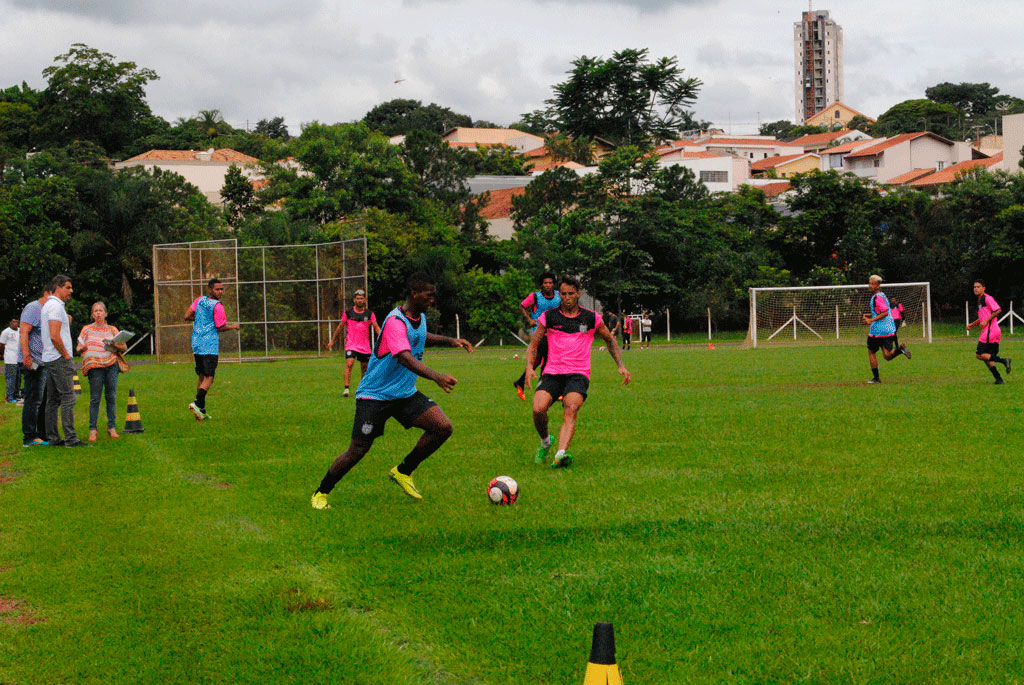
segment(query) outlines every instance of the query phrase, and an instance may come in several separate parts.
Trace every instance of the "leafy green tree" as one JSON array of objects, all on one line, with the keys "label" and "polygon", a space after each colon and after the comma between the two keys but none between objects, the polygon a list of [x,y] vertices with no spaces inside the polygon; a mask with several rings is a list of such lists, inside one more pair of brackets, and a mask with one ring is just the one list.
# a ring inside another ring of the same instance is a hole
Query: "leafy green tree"
[{"label": "leafy green tree", "polygon": [[847,124],[847,129],[861,131],[869,135],[873,135],[874,124],[865,116],[858,114],[853,117]]},{"label": "leafy green tree", "polygon": [[531,112],[520,115],[520,120],[514,123],[510,124],[510,128],[519,130],[536,135],[544,135],[556,132],[559,128],[559,123],[550,109],[539,109]]},{"label": "leafy green tree", "polygon": [[200,131],[209,139],[217,138],[217,136],[234,133],[235,129],[228,124],[224,119],[220,110],[214,109],[208,110],[200,110],[197,117],[194,118]]},{"label": "leafy green tree", "polygon": [[291,138],[290,134],[283,117],[278,116],[270,119],[262,119],[258,121],[252,132],[269,138],[286,142]]},{"label": "leafy green tree", "polygon": [[429,197],[437,201],[446,207],[453,208],[469,199],[470,194],[466,179],[468,175],[467,168],[460,159],[460,150],[452,148],[437,134],[418,130],[408,132],[401,148],[401,155],[411,171],[420,177]]},{"label": "leafy green tree", "polygon": [[780,140],[787,140],[796,137],[791,133],[796,126],[790,120],[779,120],[777,121],[764,123],[759,126],[759,135],[772,136]]},{"label": "leafy green tree", "polygon": [[807,135],[824,133],[829,130],[824,126],[812,125],[801,125],[799,126],[794,126],[791,130],[789,134],[792,139]]},{"label": "leafy green tree", "polygon": [[971,119],[982,117],[987,115],[994,111],[999,88],[992,86],[988,83],[973,83],[963,82],[958,84],[943,82],[925,89],[925,94],[928,99],[936,103],[950,105],[960,112],[964,118]]},{"label": "leafy green tree", "polygon": [[477,335],[489,338],[491,344],[501,338],[510,339],[512,333],[519,330],[522,322],[519,312],[519,305],[524,293],[530,291],[533,285],[529,276],[522,272],[514,269],[501,274],[490,273],[477,269],[471,269],[463,278],[461,290],[467,316],[466,320],[469,328]]},{"label": "leafy green tree", "polygon": [[47,138],[57,145],[64,145],[76,140],[88,140],[97,143],[111,156],[120,153],[136,138],[152,132],[159,124],[145,100],[145,84],[158,78],[154,70],[138,67],[133,61],[116,62],[113,56],[77,42],[66,53],[55,58],[56,64],[43,70],[48,83],[40,98],[40,121],[44,123]]},{"label": "leafy green tree", "polygon": [[231,164],[226,172],[223,186],[220,193],[225,203],[225,210],[229,225],[236,226],[245,218],[262,211],[262,205],[258,200],[252,182],[237,165]]},{"label": "leafy green tree", "polygon": [[406,134],[414,130],[422,130],[442,135],[453,127],[471,127],[474,123],[470,116],[454,112],[450,109],[434,103],[424,106],[421,101],[409,99],[394,99],[377,105],[366,113],[362,121],[370,128],[388,137],[401,134]]},{"label": "leafy green tree", "polygon": [[467,175],[528,175],[533,166],[532,162],[523,157],[513,147],[502,145],[493,145],[489,146],[478,146],[474,148],[461,148],[453,149]]},{"label": "leafy green tree", "polygon": [[593,140],[586,136],[572,138],[562,133],[556,133],[545,136],[545,144],[556,160],[576,162],[585,166],[594,165],[595,159]]},{"label": "leafy green tree", "polygon": [[874,135],[887,137],[905,133],[924,131],[930,131],[951,140],[957,140],[961,138],[959,126],[960,114],[953,105],[937,103],[927,99],[906,100],[893,106],[879,117],[873,129]]},{"label": "leafy green tree", "polygon": [[565,133],[574,136],[603,137],[619,145],[643,144],[676,138],[679,130],[691,122],[684,116],[695,101],[703,82],[696,78],[685,78],[674,57],[664,57],[653,62],[648,59],[648,49],[627,49],[614,53],[610,59],[583,56],[575,59],[568,80],[555,86],[553,97],[547,102]]}]

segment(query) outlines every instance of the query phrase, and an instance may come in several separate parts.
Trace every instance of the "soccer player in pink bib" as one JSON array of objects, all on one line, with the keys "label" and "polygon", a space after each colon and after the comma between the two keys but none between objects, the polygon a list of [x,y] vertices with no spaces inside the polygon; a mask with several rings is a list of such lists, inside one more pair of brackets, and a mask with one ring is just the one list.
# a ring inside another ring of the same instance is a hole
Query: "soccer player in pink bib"
[{"label": "soccer player in pink bib", "polygon": [[343,396],[347,398],[350,394],[350,385],[354,363],[359,360],[361,368],[361,374],[365,375],[371,351],[370,332],[371,325],[378,337],[381,331],[373,312],[368,310],[365,290],[359,289],[354,294],[351,308],[345,311],[328,345],[329,351],[333,349],[343,331],[345,335],[344,345],[346,362],[344,374],[344,387]]},{"label": "soccer player in pink bib", "polygon": [[1001,332],[998,322],[998,318],[1001,313],[1001,308],[992,296],[987,294],[984,280],[976,279],[973,285],[973,291],[977,298],[978,310],[978,317],[966,326],[968,330],[978,326],[981,332],[976,349],[976,358],[982,361],[987,365],[995,380],[994,384],[1000,385],[1004,382],[996,366],[997,362],[1003,365],[1008,375],[1011,371],[1011,359],[999,357],[999,345],[1001,338]]},{"label": "soccer player in pink bib", "polygon": [[576,428],[578,413],[587,396],[589,385],[592,347],[595,335],[599,335],[605,342],[625,385],[630,382],[630,374],[622,362],[618,344],[598,313],[578,306],[581,287],[579,281],[573,277],[563,276],[558,284],[561,303],[558,308],[544,312],[539,318],[527,352],[525,383],[528,389],[536,376],[535,365],[541,340],[546,339],[548,344],[548,359],[533,399],[533,422],[542,442],[535,456],[535,462],[544,463],[553,444],[548,429],[548,410],[558,397],[563,397],[563,423],[560,430],[556,454],[551,464],[552,468],[568,467],[574,459],[568,450]]}]

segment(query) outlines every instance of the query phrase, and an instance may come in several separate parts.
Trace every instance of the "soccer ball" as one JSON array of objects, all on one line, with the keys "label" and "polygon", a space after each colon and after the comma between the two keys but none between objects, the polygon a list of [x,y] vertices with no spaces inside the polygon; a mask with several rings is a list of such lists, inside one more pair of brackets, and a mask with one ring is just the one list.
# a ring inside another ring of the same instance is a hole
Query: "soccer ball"
[{"label": "soccer ball", "polygon": [[487,491],[488,496],[492,503],[496,505],[511,505],[516,501],[518,494],[518,485],[516,481],[510,477],[506,476],[500,476],[495,478],[489,483]]},{"label": "soccer ball", "polygon": [[519,359],[519,357],[518,353],[517,353],[513,355],[514,360],[515,359]]}]

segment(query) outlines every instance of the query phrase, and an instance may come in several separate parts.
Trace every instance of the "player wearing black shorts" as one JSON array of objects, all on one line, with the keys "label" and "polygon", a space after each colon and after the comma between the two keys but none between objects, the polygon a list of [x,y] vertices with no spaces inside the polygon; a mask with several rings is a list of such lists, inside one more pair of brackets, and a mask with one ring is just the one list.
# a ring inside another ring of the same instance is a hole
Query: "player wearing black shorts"
[{"label": "player wearing black shorts", "polygon": [[432,380],[447,393],[458,383],[455,377],[435,371],[421,363],[425,344],[458,346],[472,353],[473,347],[468,340],[428,334],[425,313],[434,303],[436,295],[434,286],[425,274],[415,274],[407,282],[408,296],[405,304],[394,309],[385,320],[381,333],[373,349],[367,372],[362,378],[356,392],[356,407],[350,444],[346,450],[334,460],[312,497],[311,504],[314,509],[329,509],[328,495],[336,485],[368,452],[375,439],[383,435],[386,422],[393,417],[406,429],[416,427],[424,431],[416,444],[400,464],[390,470],[389,477],[409,496],[418,500],[423,498],[412,480],[412,472],[445,442],[452,433],[452,424],[439,405],[415,388],[416,376]]},{"label": "player wearing black shorts", "polygon": [[999,357],[999,347],[1001,336],[1001,332],[998,321],[1001,312],[1001,308],[992,296],[986,293],[986,284],[980,279],[975,279],[972,290],[977,298],[978,314],[976,319],[967,325],[968,331],[976,327],[980,328],[981,332],[976,348],[976,358],[984,362],[994,377],[994,384],[1001,385],[1004,381],[996,367],[997,363],[1002,364],[1007,374],[1011,373],[1011,359]]}]

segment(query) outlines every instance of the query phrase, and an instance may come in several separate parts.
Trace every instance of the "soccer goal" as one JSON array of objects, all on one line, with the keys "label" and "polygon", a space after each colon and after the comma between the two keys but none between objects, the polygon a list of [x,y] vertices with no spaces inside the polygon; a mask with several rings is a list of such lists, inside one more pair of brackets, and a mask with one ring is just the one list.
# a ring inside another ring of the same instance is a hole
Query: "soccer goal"
[{"label": "soccer goal", "polygon": [[296,245],[240,246],[235,239],[153,245],[154,306],[157,361],[186,361],[191,358],[191,325],[183,318],[191,302],[205,293],[208,279],[217,277],[226,285],[223,301],[230,321],[239,321],[240,329],[220,336],[221,361],[243,361],[299,356],[324,355],[333,330],[355,290],[367,288],[367,251],[365,234],[356,238],[327,243]]},{"label": "soccer goal", "polygon": [[[867,327],[863,322],[863,315],[869,312],[871,294],[867,285],[750,288],[750,312],[748,340],[752,346],[781,343],[798,344],[811,343],[862,342],[867,334]],[[903,304],[903,323],[898,332],[902,339],[932,341],[930,282],[883,284],[881,291],[886,295],[893,307]]]}]

